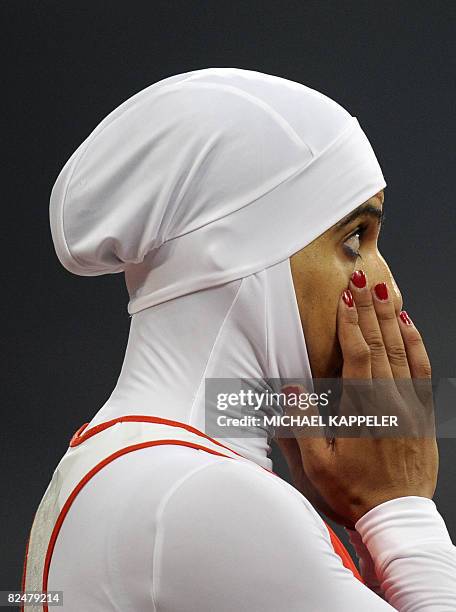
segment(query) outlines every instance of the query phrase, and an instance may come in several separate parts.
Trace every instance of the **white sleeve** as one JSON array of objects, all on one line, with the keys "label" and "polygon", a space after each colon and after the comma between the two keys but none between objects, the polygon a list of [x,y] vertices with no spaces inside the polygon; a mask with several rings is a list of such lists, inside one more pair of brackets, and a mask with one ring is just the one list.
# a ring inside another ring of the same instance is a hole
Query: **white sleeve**
[{"label": "white sleeve", "polygon": [[374,562],[367,548],[363,542],[361,536],[357,531],[345,528],[345,530],[348,534],[349,540],[356,554],[358,561],[359,571],[366,585],[380,597],[384,599],[384,594],[382,590],[381,585],[376,573]]},{"label": "white sleeve", "polygon": [[388,612],[394,609],[353,576],[352,572],[344,567],[332,547],[326,526],[308,501],[295,489],[281,479],[242,462],[223,459],[198,468],[176,484],[163,501],[157,519],[156,544],[153,555],[153,595],[156,608],[184,612],[317,612]]},{"label": "white sleeve", "polygon": [[435,612],[448,612],[456,610],[456,549],[451,540],[444,522],[433,501],[424,497],[409,496],[394,499],[377,506],[362,517],[355,526],[375,565],[375,572],[385,597],[395,609],[407,612],[416,612],[424,610]]}]

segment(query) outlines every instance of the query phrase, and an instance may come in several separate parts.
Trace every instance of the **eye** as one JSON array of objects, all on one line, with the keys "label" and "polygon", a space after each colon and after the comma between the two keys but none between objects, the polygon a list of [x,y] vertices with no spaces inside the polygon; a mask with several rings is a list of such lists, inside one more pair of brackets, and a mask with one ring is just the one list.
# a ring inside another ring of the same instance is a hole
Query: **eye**
[{"label": "eye", "polygon": [[378,237],[384,225],[385,215],[383,212],[381,220],[376,223],[371,220],[362,221],[342,243],[343,249],[345,253],[350,259],[355,260],[359,257],[362,258],[360,251],[361,246],[365,242],[367,247],[369,244],[376,245]]},{"label": "eye", "polygon": [[345,241],[343,244],[344,249],[350,258],[355,259],[362,256],[359,251],[362,241],[362,237],[364,233],[366,228],[363,226],[359,226]]}]

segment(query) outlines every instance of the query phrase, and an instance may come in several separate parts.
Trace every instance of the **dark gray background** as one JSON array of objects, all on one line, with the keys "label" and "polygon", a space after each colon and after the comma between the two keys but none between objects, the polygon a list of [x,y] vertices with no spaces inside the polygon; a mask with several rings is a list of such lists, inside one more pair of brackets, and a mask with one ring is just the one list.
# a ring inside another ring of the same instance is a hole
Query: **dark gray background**
[{"label": "dark gray background", "polygon": [[[2,73],[5,126],[2,135],[7,150],[2,162],[2,293],[4,353],[0,452],[2,485],[0,590],[19,588],[25,543],[34,513],[54,469],[75,430],[94,415],[114,387],[121,365],[128,333],[127,294],[121,275],[80,278],[63,270],[53,250],[48,223],[48,196],[60,169],[78,145],[112,109],[144,87],[170,75],[204,67],[223,66],[253,69],[298,81],[329,95],[358,117],[377,154],[387,181],[385,207],[387,218],[380,244],[404,295],[405,306],[425,337],[436,377],[455,376],[455,362],[454,201],[455,1],[348,1],[206,2],[140,2],[3,0],[0,9],[4,25],[2,36],[4,67]],[[441,469],[436,501],[455,540],[456,532],[454,464],[456,460],[456,442],[441,441]],[[279,458],[274,469],[286,474]]]}]

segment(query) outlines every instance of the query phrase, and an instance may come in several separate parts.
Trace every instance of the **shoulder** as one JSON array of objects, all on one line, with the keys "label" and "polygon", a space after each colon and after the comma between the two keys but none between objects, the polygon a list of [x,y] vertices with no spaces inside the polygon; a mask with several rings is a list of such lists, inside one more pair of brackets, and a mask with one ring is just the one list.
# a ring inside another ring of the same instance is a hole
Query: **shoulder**
[{"label": "shoulder", "polygon": [[[278,476],[251,462],[246,462],[220,457],[197,466],[176,482],[162,503],[159,520],[163,526],[179,523],[184,530],[185,525],[195,525],[195,521],[201,524],[206,520],[205,531],[213,530],[213,537],[220,536],[223,532],[232,539],[242,532],[266,536],[271,540],[278,538],[282,542],[288,541],[291,547],[301,550],[304,543],[308,544],[312,535],[330,545],[329,534],[321,518],[308,500],[297,490]],[[220,520],[214,520],[218,516]]]},{"label": "shoulder", "polygon": [[285,481],[257,466],[235,460],[221,458],[188,472],[183,480],[176,483],[163,503],[157,521],[157,543],[153,556],[154,575],[160,576],[153,596],[159,608],[161,602],[170,609],[180,609],[204,611],[216,609],[220,612],[239,610],[270,612],[282,609],[299,611],[310,597],[318,601],[321,579],[333,572],[346,571],[332,549],[328,532],[322,520],[306,499]]}]

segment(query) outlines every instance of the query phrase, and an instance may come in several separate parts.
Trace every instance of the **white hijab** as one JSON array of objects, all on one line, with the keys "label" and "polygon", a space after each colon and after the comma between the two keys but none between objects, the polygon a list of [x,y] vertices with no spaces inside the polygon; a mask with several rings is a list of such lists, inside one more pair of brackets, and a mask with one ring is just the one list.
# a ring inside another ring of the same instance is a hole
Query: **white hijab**
[{"label": "white hijab", "polygon": [[[205,432],[205,378],[300,378],[310,380],[311,372],[290,270],[289,258],[386,185],[375,154],[357,119],[330,98],[302,84],[255,71],[232,68],[208,68],[171,76],[140,91],[109,114],[80,145],[60,172],[52,191],[50,205],[51,232],[58,257],[65,268],[74,273],[88,276],[124,272],[129,295],[130,333],[123,366],[115,389],[88,426],[126,414],[154,415],[187,423]],[[252,436],[220,441],[270,470],[269,444],[272,431],[252,431]]]}]

